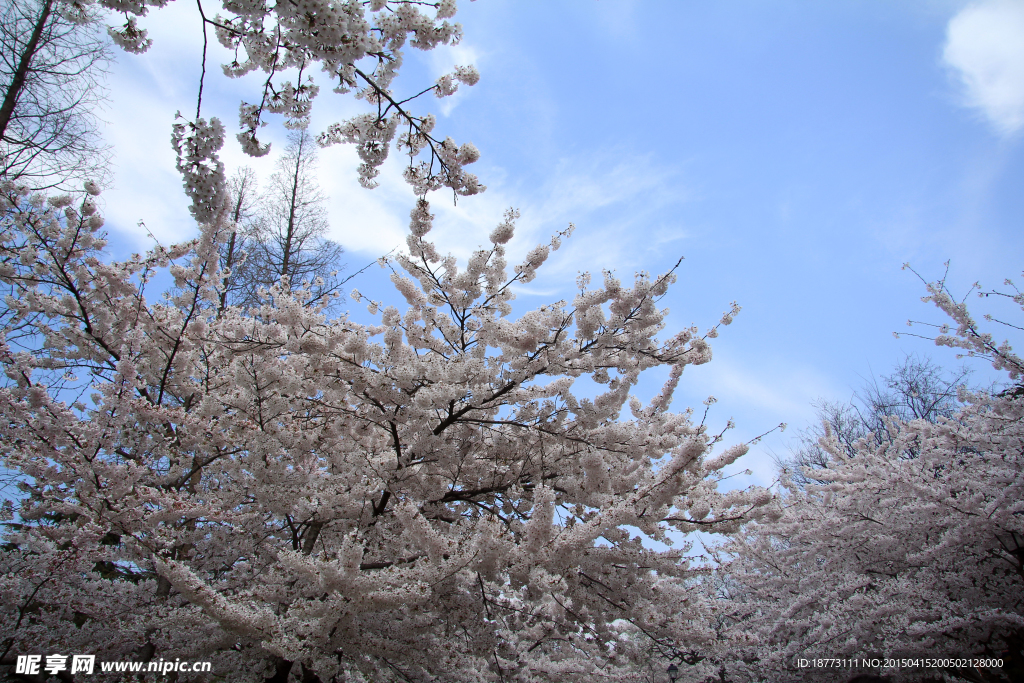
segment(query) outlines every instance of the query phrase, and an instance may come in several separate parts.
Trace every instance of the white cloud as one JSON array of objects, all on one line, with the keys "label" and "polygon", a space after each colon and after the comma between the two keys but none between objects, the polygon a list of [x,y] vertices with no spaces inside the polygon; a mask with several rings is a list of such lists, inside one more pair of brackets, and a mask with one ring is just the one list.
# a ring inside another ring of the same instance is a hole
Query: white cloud
[{"label": "white cloud", "polygon": [[338,145],[322,150],[319,155],[319,185],[328,197],[328,209],[330,221],[329,237],[340,244],[348,251],[375,258],[381,256],[397,247],[404,247],[409,213],[415,201],[411,190],[401,177],[402,163],[389,159],[378,178],[380,186],[370,191],[358,185],[356,168],[360,162],[352,145]]},{"label": "white cloud", "polygon": [[956,72],[964,88],[965,104],[980,110],[1001,133],[1010,134],[1024,126],[1024,0],[984,0],[969,5],[951,19],[947,28],[947,39],[943,54],[943,61]]},{"label": "white cloud", "polygon": [[840,396],[844,393],[829,377],[813,367],[782,358],[761,357],[756,353],[735,351],[723,352],[708,365],[686,369],[672,408],[679,412],[686,406],[703,409],[700,403],[709,394],[719,399],[709,412],[710,431],[717,432],[729,417],[735,420],[736,430],[728,432],[724,445],[746,442],[772,429],[783,421],[791,426],[785,433],[775,430],[726,471],[730,476],[750,468],[753,477],[736,477],[723,487],[729,489],[753,484],[768,486],[777,478],[775,455],[785,457],[795,442],[799,425],[813,424],[816,416],[813,402],[821,396]]}]

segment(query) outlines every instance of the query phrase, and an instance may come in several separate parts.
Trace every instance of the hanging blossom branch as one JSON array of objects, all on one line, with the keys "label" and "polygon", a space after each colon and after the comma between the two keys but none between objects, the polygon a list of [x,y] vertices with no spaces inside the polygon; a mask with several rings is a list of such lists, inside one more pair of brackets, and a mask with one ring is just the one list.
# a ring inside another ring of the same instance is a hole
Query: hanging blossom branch
[{"label": "hanging blossom branch", "polygon": [[[258,70],[266,75],[258,103],[242,102],[239,109],[240,132],[236,136],[246,154],[259,157],[268,153],[271,145],[261,142],[256,132],[266,125],[266,113],[283,115],[287,129],[303,129],[309,126],[312,103],[320,89],[309,72],[318,64],[335,85],[334,93],[353,93],[376,110],[330,125],[317,139],[322,146],[340,143],[354,144],[362,161],[358,170],[361,185],[372,188],[392,145],[410,158],[404,177],[420,196],[447,186],[456,197],[477,194],[485,189],[476,176],[463,169],[480,157],[472,143],[459,144],[447,137],[443,139],[433,134],[436,119],[432,114],[418,115],[408,110],[408,103],[431,91],[439,98],[452,96],[461,84],[474,86],[480,79],[474,66],[460,66],[410,97],[398,97],[391,88],[403,62],[406,45],[426,51],[441,45],[457,45],[462,37],[461,25],[447,21],[457,13],[456,0],[429,2],[410,0],[373,0],[338,2],[323,0],[265,2],[261,0],[224,0],[224,14],[212,14],[197,0],[204,33],[203,71],[195,120],[184,124],[190,135],[175,132],[176,149],[187,139],[192,147],[204,147],[197,131],[222,125],[199,117],[206,67],[206,30],[212,27],[220,43],[234,53],[232,61],[222,66],[225,75],[234,79]],[[153,42],[137,22],[152,7],[162,6],[167,0],[99,0],[99,4],[124,15],[125,24],[107,29],[116,44],[135,54],[145,52]],[[207,166],[216,167],[219,147],[210,149]]]},{"label": "hanging blossom branch", "polygon": [[[471,143],[457,144],[451,138],[439,139],[431,135],[436,121],[433,115],[418,117],[407,111],[403,105],[429,92],[434,92],[439,98],[448,96],[457,91],[459,81],[472,86],[480,79],[475,67],[456,67],[455,72],[441,77],[435,85],[403,100],[397,100],[374,77],[354,68],[354,74],[366,84],[362,97],[377,104],[378,113],[358,116],[342,124],[333,124],[318,140],[322,146],[344,142],[356,144],[363,163],[360,167],[360,184],[371,189],[377,185],[374,179],[379,173],[379,168],[387,158],[389,147],[400,126],[408,130],[397,139],[396,147],[408,154],[409,162],[404,177],[422,198],[431,191],[446,187],[451,188],[455,197],[477,194],[487,188],[480,184],[476,175],[465,172],[462,167],[479,160],[479,150]],[[425,149],[429,149],[429,161],[415,162],[416,157]]]}]

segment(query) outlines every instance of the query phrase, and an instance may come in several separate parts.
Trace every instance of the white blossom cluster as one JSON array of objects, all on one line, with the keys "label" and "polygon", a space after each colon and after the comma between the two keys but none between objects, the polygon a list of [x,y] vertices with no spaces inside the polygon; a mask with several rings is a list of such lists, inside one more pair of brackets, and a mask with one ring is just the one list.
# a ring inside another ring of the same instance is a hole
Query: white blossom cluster
[{"label": "white blossom cluster", "polygon": [[[821,672],[798,666],[800,657],[906,659],[979,657],[1003,660],[1002,668],[978,672],[970,667],[945,672],[965,680],[1016,680],[1024,669],[1019,650],[1024,630],[1024,392],[1018,386],[995,395],[960,393],[967,406],[951,418],[902,422],[890,418],[886,439],[864,438],[856,444],[852,458],[826,425],[821,447],[831,455],[825,469],[803,468],[813,482],[802,488],[790,485],[789,494],[772,504],[774,513],[749,525],[724,549],[733,560],[722,568],[730,599],[717,603],[722,647],[718,660],[734,681],[818,681]],[[953,301],[941,283],[929,285],[929,299],[956,321],[956,334],[937,338],[935,343],[985,353],[1014,379],[1020,378],[1021,363],[1008,345],[994,346],[991,336],[980,332],[964,306]],[[935,680],[936,670],[925,667],[895,667],[884,672],[894,680]]]},{"label": "white blossom cluster", "polygon": [[107,31],[113,42],[121,48],[130,53],[137,54],[141,54],[147,51],[152,44],[152,39],[148,39],[148,31],[139,28],[137,22],[137,18],[133,16],[129,16],[123,26],[119,28],[115,27],[108,27]]},{"label": "white blossom cluster", "polygon": [[355,144],[359,156],[363,163],[359,167],[359,179],[362,186],[368,188],[376,187],[378,183],[374,180],[379,174],[379,168],[387,157],[391,141],[394,137],[399,121],[397,116],[382,118],[372,114],[366,114],[355,117],[343,124],[332,124],[324,135],[320,139],[321,144],[327,145],[339,142],[346,142]]},{"label": "white blossom cluster", "polygon": [[[929,294],[921,300],[926,303],[933,303],[951,318],[957,329],[951,334],[950,324],[916,323],[939,331],[935,338],[916,334],[909,335],[933,340],[936,345],[966,350],[957,357],[976,357],[988,359],[997,371],[1007,371],[1011,380],[1019,382],[1024,375],[1024,359],[1014,353],[1008,341],[997,343],[993,335],[980,329],[963,301],[956,301],[946,286],[944,278],[937,282],[927,282],[911,268],[906,262],[902,269],[909,269],[923,281]],[[1003,284],[1012,288],[1014,292],[982,291],[980,283],[975,282],[970,291],[982,298],[992,296],[1008,299],[1024,309],[1024,295],[1009,278]],[[985,315],[985,319],[1019,331],[1020,326]],[[916,322],[908,320],[907,325],[913,327]],[[948,272],[950,261],[945,263]],[[899,339],[900,333],[893,333]]]},{"label": "white blossom cluster", "polygon": [[[657,305],[675,277],[670,273],[623,283],[608,272],[598,287],[583,286],[574,303],[556,302],[512,319],[512,287],[531,278],[568,229],[510,270],[504,253],[518,213],[510,210],[485,247],[461,265],[426,241],[434,217],[424,199],[412,211],[408,248],[391,279],[408,304],[404,309],[370,303],[380,322],[363,326],[345,316],[329,320],[304,290],[278,285],[256,309],[221,307],[218,243],[229,233],[216,210],[193,242],[114,262],[104,257],[91,198],[72,211],[68,198],[47,200],[6,187],[0,237],[0,282],[6,290],[0,357],[6,379],[0,391],[0,466],[19,475],[21,493],[5,503],[0,578],[0,627],[14,651],[82,651],[110,660],[207,659],[233,681],[548,681],[634,680],[645,646],[670,654],[712,645],[716,635],[685,546],[670,549],[669,530],[731,531],[772,506],[765,489],[719,492],[717,469],[742,454],[744,446],[714,454],[719,439],[668,406],[684,367],[711,359],[707,341],[692,329],[660,341],[666,312]],[[205,192],[216,169],[189,167],[190,146],[216,145],[213,123],[181,131],[177,139],[200,213],[211,210]],[[644,370],[668,365],[670,381],[648,406],[629,395]],[[153,299],[146,285],[164,268],[175,280],[168,294]],[[571,389],[580,376],[597,380],[597,396],[580,398]]]},{"label": "white blossom cluster", "polygon": [[456,66],[453,73],[444,75],[436,81],[435,93],[438,98],[448,97],[457,92],[460,82],[471,86],[476,84],[479,80],[480,76],[475,67],[471,66]]},{"label": "white blossom cluster", "polygon": [[217,153],[224,143],[224,128],[216,117],[208,122],[200,118],[196,122],[175,123],[172,128],[172,144],[177,155],[176,168],[182,174],[185,193],[193,201],[190,210],[196,220],[201,223],[211,222],[222,208],[225,197],[225,177],[224,166]]}]

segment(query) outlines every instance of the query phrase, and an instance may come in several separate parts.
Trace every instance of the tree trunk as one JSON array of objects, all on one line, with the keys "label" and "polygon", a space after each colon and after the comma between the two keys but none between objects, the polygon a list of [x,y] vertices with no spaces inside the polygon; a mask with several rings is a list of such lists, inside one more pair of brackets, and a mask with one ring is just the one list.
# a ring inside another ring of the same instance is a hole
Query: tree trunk
[{"label": "tree trunk", "polygon": [[292,180],[292,187],[290,196],[288,221],[283,254],[281,276],[288,275],[288,269],[290,264],[292,249],[292,242],[294,238],[296,205],[298,200],[298,187],[304,150],[305,133],[299,138],[294,174]]},{"label": "tree trunk", "polygon": [[4,95],[4,99],[0,111],[0,140],[5,137],[7,128],[13,115],[16,104],[27,79],[27,75],[30,70],[32,61],[38,48],[41,36],[49,20],[54,0],[44,0],[42,11],[34,27],[29,40],[22,54],[13,78]]},{"label": "tree trunk", "polygon": [[275,663],[275,667],[273,675],[265,679],[265,683],[287,683],[290,672],[294,662],[282,658],[274,657]]},{"label": "tree trunk", "polygon": [[[233,267],[235,258],[235,248],[238,228],[238,224],[241,218],[241,213],[244,200],[245,184],[243,181],[239,190],[235,207],[233,213],[232,218],[235,228],[232,232],[227,248],[225,259],[225,268],[229,270]],[[226,277],[223,283],[224,289],[220,296],[220,305],[218,310],[222,311],[226,308],[229,282],[230,277]]]}]

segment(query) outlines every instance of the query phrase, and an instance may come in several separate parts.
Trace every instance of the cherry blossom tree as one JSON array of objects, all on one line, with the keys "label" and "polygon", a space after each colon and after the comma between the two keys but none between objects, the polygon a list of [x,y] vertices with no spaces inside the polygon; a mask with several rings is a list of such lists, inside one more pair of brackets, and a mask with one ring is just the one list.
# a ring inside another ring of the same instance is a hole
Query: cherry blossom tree
[{"label": "cherry blossom tree", "polygon": [[[827,425],[819,446],[830,456],[824,468],[805,468],[806,487],[789,484],[788,494],[773,503],[774,513],[746,526],[725,549],[727,579],[718,604],[718,625],[729,650],[718,653],[729,680],[813,680],[821,671],[799,666],[798,659],[863,657],[902,658],[978,657],[1002,660],[1002,667],[947,667],[944,671],[908,665],[886,672],[896,680],[934,680],[940,672],[964,681],[1017,681],[1024,673],[1024,395],[1018,387],[1024,365],[1008,343],[997,343],[992,335],[981,330],[962,301],[955,301],[941,281],[928,285],[928,299],[953,319],[955,326],[941,325],[934,343],[988,358],[996,369],[1005,370],[1016,387],[996,393],[959,391],[962,408],[951,415],[905,421],[891,416],[884,439],[869,433],[848,448]],[[1005,294],[1024,309],[1024,297],[1017,290]]]},{"label": "cherry blossom tree", "polygon": [[[675,276],[640,273],[627,285],[608,272],[595,288],[584,274],[572,304],[562,301],[512,317],[513,288],[529,282],[569,230],[534,249],[509,272],[504,245],[512,238],[516,213],[511,211],[464,266],[426,240],[433,218],[424,199],[412,210],[407,252],[386,263],[406,306],[403,311],[352,291],[377,318],[373,325],[325,315],[326,300],[310,305],[311,291],[275,285],[258,308],[223,306],[222,245],[233,231],[228,201],[212,197],[213,218],[193,241],[115,262],[106,257],[95,201],[35,195],[4,185],[0,277],[8,291],[2,316],[1,466],[19,475],[19,493],[3,503],[5,549],[0,556],[0,663],[26,651],[90,652],[102,659],[205,659],[231,681],[557,681],[626,680],[643,672],[635,659],[650,651],[677,663],[714,638],[684,546],[670,549],[669,531],[730,532],[765,509],[773,495],[765,489],[718,491],[719,472],[747,451],[745,443],[726,448],[687,412],[670,412],[671,398],[685,366],[711,360],[708,336],[691,327],[660,341],[666,311],[657,307]],[[663,390],[646,406],[629,394],[644,370],[661,366],[671,370]],[[153,297],[153,275],[165,268],[174,279],[172,290]],[[583,376],[601,388],[592,398],[575,395],[572,383]]]}]

